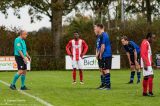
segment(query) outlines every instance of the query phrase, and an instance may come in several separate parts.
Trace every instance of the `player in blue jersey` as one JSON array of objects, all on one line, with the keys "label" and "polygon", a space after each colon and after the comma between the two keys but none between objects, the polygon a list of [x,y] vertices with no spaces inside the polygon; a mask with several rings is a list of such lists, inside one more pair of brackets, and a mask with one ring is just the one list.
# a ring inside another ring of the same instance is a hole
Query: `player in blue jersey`
[{"label": "player in blue jersey", "polygon": [[131,71],[130,80],[128,83],[128,84],[132,84],[134,79],[135,73],[136,70],[137,72],[137,84],[140,83],[141,74],[140,69],[140,48],[135,42],[131,41],[130,42],[126,36],[123,36],[121,39],[122,44],[126,52],[129,62]]},{"label": "player in blue jersey", "polygon": [[27,90],[27,87],[25,85],[26,74],[27,66],[27,60],[31,61],[31,59],[27,51],[27,47],[25,41],[25,40],[27,37],[27,32],[25,31],[21,31],[20,34],[20,36],[15,39],[14,44],[14,54],[16,62],[18,67],[18,71],[14,76],[13,80],[10,86],[10,87],[12,90],[16,90],[16,83],[19,77],[21,77],[21,90]]},{"label": "player in blue jersey", "polygon": [[96,58],[98,61],[99,68],[100,72],[101,81],[101,85],[97,88],[99,89],[103,89],[104,87],[104,76],[101,65],[101,60],[99,58],[100,44],[100,37],[97,33],[97,27],[95,24],[94,29],[94,31],[96,35],[97,39],[96,40]]},{"label": "player in blue jersey", "polygon": [[111,47],[110,43],[109,36],[105,31],[104,33],[104,26],[101,24],[96,24],[94,29],[95,33],[99,36],[97,36],[96,47],[96,57],[98,60],[99,67],[101,71],[101,77],[100,75],[101,81],[101,85],[97,88],[102,89],[107,89],[107,90],[111,89],[110,74],[111,65],[112,57]]}]

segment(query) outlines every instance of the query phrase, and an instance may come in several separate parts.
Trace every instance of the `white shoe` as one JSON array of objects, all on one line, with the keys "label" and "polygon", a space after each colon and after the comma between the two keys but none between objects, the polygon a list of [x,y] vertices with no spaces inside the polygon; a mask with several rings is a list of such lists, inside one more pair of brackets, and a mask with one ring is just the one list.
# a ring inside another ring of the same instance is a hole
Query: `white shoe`
[{"label": "white shoe", "polygon": [[85,83],[81,81],[80,80],[80,84],[83,85]]},{"label": "white shoe", "polygon": [[73,81],[72,84],[74,85],[78,82],[75,81]]}]

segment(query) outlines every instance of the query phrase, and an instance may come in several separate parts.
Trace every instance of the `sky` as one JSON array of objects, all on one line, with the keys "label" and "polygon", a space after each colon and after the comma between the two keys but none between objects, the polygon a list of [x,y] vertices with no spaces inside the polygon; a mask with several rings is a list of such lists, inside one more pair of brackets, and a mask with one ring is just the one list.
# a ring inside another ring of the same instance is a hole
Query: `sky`
[{"label": "sky", "polygon": [[[13,9],[9,9],[8,12],[8,18],[5,18],[5,15],[0,12],[0,26],[4,26],[8,28],[9,29],[13,28],[14,27],[19,28],[17,29],[22,29],[28,31],[38,31],[40,28],[45,27],[51,27],[51,24],[48,17],[44,15],[42,15],[43,17],[44,18],[40,21],[36,21],[35,23],[31,23],[30,20],[30,16],[28,14],[28,8],[30,7],[26,6],[22,8],[21,7],[20,12],[21,18],[19,19],[14,15],[13,14]],[[75,11],[72,11],[72,12],[67,15],[68,16],[63,16],[63,24],[66,24],[66,19],[69,17],[74,17],[75,15]],[[89,15],[91,15],[92,17],[93,13],[90,9],[89,11],[84,10],[80,12],[82,13],[82,14],[86,16]],[[111,12],[112,14],[112,11]]]},{"label": "sky", "polygon": [[[42,15],[43,17],[44,18],[40,21],[35,21],[35,23],[31,23],[30,20],[30,16],[28,14],[28,8],[30,8],[26,6],[22,8],[21,7],[19,14],[20,12],[21,17],[19,20],[13,13],[13,9],[9,9],[8,12],[8,16],[9,17],[5,18],[5,15],[0,12],[0,26],[4,26],[8,28],[9,29],[11,29],[11,26],[12,28],[15,27],[28,31],[36,31],[43,27],[51,27],[51,24],[48,17],[44,15]],[[66,16],[63,16],[63,23],[61,24],[67,24],[67,22],[66,21],[68,17],[73,17],[75,16],[75,12],[74,10]],[[88,11],[87,13],[86,11],[84,15],[87,15],[91,13],[91,11]]]},{"label": "sky", "polygon": [[49,20],[49,18],[48,17],[44,15],[43,17],[45,17],[40,21],[36,21],[36,23],[32,23],[31,25],[30,20],[30,16],[28,14],[28,7],[23,7],[25,8],[22,8],[20,12],[21,16],[21,19],[19,19],[15,16],[13,14],[13,10],[11,9],[8,10],[8,18],[6,19],[4,14],[0,13],[0,26],[6,26],[7,28],[16,27],[17,27],[24,30],[31,31],[37,30],[41,28],[42,27],[49,27],[51,26]]}]

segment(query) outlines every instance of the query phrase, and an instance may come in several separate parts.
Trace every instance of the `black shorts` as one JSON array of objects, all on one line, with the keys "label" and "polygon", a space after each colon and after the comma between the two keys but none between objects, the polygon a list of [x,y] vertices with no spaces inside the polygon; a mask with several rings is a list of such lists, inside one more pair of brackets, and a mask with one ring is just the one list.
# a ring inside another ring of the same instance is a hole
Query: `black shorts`
[{"label": "black shorts", "polygon": [[[130,55],[130,57],[132,64],[130,65],[135,65],[135,60],[134,55]],[[139,64],[140,66],[140,54],[137,54],[137,61]]]},{"label": "black shorts", "polygon": [[111,69],[112,63],[112,57],[105,57],[107,58],[102,58],[102,60],[98,60],[99,67],[103,69],[103,70],[110,69]]},{"label": "black shorts", "polygon": [[102,68],[101,60],[99,58],[98,60],[98,64],[99,68]]},{"label": "black shorts", "polygon": [[18,70],[27,70],[27,63],[26,65],[22,57],[18,56],[15,56],[15,58],[18,68]]}]

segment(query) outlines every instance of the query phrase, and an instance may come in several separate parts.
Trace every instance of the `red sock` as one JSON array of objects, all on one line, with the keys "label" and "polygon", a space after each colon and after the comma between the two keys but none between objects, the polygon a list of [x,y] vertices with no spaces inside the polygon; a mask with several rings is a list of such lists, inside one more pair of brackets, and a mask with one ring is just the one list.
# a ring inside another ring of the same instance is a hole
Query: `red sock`
[{"label": "red sock", "polygon": [[143,79],[143,93],[147,93],[148,81],[148,79]]},{"label": "red sock", "polygon": [[73,79],[73,81],[76,81],[76,68],[74,68],[72,73]]},{"label": "red sock", "polygon": [[149,92],[152,93],[153,85],[153,77],[149,77],[148,81],[149,83]]},{"label": "red sock", "polygon": [[79,71],[80,81],[83,81],[83,72],[80,68]]}]

